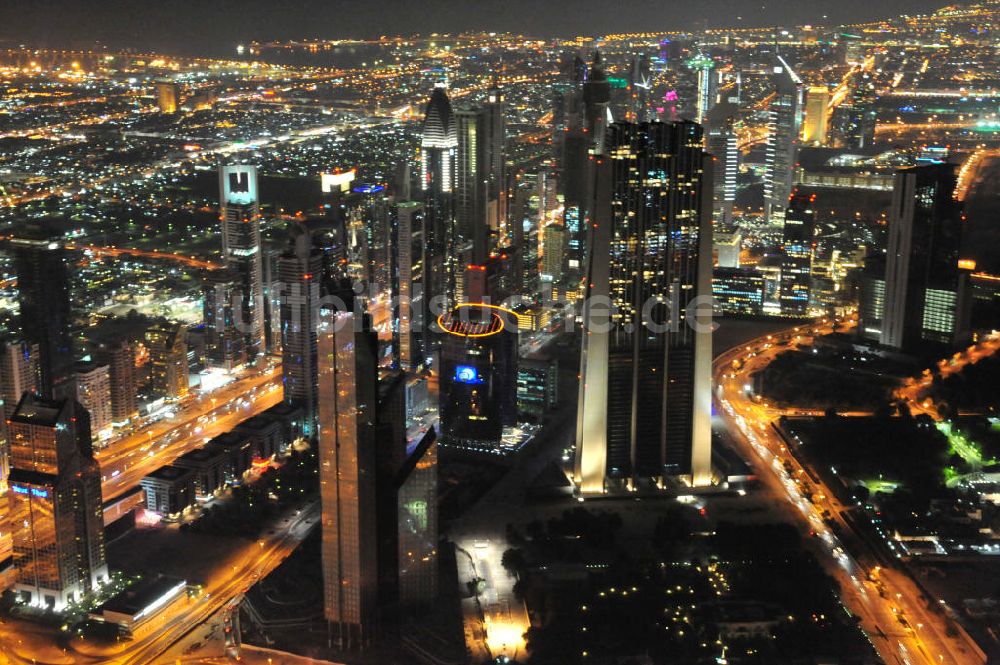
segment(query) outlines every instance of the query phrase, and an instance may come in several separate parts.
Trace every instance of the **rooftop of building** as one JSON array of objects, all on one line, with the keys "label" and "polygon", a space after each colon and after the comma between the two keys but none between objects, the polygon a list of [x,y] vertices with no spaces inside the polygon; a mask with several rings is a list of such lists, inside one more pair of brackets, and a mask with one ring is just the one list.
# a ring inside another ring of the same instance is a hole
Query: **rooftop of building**
[{"label": "rooftop of building", "polygon": [[146,478],[158,480],[173,481],[183,477],[192,473],[191,469],[170,465],[166,465],[146,475]]},{"label": "rooftop of building", "polygon": [[99,612],[111,612],[131,617],[134,621],[143,618],[163,605],[168,600],[183,590],[186,585],[186,580],[170,576],[161,575],[141,579],[108,600],[99,608]]}]

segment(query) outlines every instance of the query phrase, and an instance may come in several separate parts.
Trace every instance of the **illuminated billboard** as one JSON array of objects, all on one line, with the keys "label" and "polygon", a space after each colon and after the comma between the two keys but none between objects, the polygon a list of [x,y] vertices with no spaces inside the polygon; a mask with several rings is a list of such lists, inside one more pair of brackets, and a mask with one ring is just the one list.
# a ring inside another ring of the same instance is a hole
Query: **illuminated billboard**
[{"label": "illuminated billboard", "polygon": [[456,365],[455,370],[454,381],[467,384],[476,384],[481,382],[479,378],[477,369],[475,367],[467,365]]}]

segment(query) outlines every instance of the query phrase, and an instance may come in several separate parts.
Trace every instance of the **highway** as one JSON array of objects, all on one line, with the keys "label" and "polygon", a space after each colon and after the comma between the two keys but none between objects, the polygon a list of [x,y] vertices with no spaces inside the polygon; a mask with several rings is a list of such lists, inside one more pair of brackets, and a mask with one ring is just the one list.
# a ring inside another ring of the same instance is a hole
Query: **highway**
[{"label": "highway", "polygon": [[[862,537],[852,538],[853,551],[848,551],[825,519],[841,534],[855,533],[853,523],[845,519],[847,507],[837,501],[833,492],[801,465],[771,425],[783,411],[761,403],[746,390],[753,373],[763,368],[790,345],[812,343],[813,336],[832,332],[832,325],[822,322],[814,325],[802,325],[777,334],[764,336],[719,355],[714,362],[714,381],[717,410],[747,459],[754,459],[763,490],[773,492],[787,501],[789,515],[817,536],[812,542],[820,561],[839,584],[843,604],[860,619],[860,624],[885,662],[902,665],[932,664],[979,665],[986,660],[962,629],[952,638],[943,617],[928,610],[914,583]],[[812,501],[806,499],[806,485],[812,484]]]},{"label": "highway", "polygon": [[280,366],[269,366],[257,371],[251,371],[246,375],[207,394],[192,397],[180,406],[175,414],[148,425],[112,442],[95,454],[101,467],[103,496],[106,501],[114,498],[135,487],[144,476],[184,454],[202,446],[210,439],[231,429],[241,422],[279,403],[283,397]]}]

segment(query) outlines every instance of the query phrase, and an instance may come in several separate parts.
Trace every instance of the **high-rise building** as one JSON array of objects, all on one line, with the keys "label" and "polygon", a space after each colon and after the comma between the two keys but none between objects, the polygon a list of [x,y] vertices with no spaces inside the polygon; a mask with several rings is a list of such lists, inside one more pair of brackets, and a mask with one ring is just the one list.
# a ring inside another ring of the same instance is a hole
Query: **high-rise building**
[{"label": "high-rise building", "polygon": [[163,321],[151,326],[145,333],[145,344],[149,352],[151,385],[156,394],[170,400],[179,399],[187,395],[189,386],[189,373],[186,330],[182,324]]},{"label": "high-rise building", "polygon": [[[7,423],[23,394],[36,391],[38,372],[37,346],[15,339],[11,339],[3,342],[0,346],[0,398],[2,405],[0,428],[0,482],[6,483],[9,475],[9,437]],[[0,516],[7,512],[0,509]]]},{"label": "high-rise building", "polygon": [[721,268],[738,268],[740,263],[740,255],[742,244],[742,232],[737,228],[727,228],[720,225],[716,222],[714,233],[714,249],[716,260],[716,265]]},{"label": "high-rise building", "polygon": [[791,197],[784,217],[779,296],[781,313],[788,316],[803,316],[808,312],[815,226],[815,214],[814,209],[815,195],[809,195],[796,192]]},{"label": "high-rise building", "polygon": [[860,275],[858,301],[858,321],[857,332],[859,337],[870,342],[880,343],[885,309],[885,297],[886,257],[882,254],[874,254],[865,258],[864,265]]},{"label": "high-rise building", "polygon": [[726,101],[715,104],[706,117],[706,148],[716,161],[713,167],[713,220],[717,226],[728,227],[732,225],[737,186],[737,177],[739,172],[740,154],[735,126],[739,109],[737,104]]},{"label": "high-rise building", "polygon": [[244,364],[246,360],[244,348],[245,336],[237,330],[236,322],[242,301],[242,278],[238,273],[228,270],[210,271],[205,277],[202,285],[204,330],[205,334],[207,365],[230,371]]},{"label": "high-rise building", "polygon": [[611,87],[603,67],[600,52],[596,50],[582,89],[584,109],[584,129],[586,133],[589,153],[597,155],[603,152],[605,144],[605,135],[609,120],[609,107],[611,95]]},{"label": "high-rise building", "polygon": [[961,203],[954,199],[956,176],[952,164],[931,164],[900,170],[896,176],[888,228],[883,326],[880,335],[881,345],[908,351],[929,343],[950,344],[958,342],[968,329],[967,274],[958,266],[962,227]]},{"label": "high-rise building", "polygon": [[604,158],[597,160],[596,194],[586,270],[587,295],[584,311],[584,334],[578,416],[575,480],[582,494],[600,493],[617,486],[634,487],[648,480],[661,484],[665,476],[681,476],[696,486],[711,483],[711,325],[702,319],[710,312],[711,278],[711,162],[703,150],[702,128],[692,122],[611,125]]},{"label": "high-rise building", "polygon": [[558,282],[562,279],[566,245],[566,230],[562,225],[551,224],[543,229],[543,252],[541,273],[550,277],[553,282]]},{"label": "high-rise building", "polygon": [[14,562],[18,577],[13,590],[22,601],[32,605],[58,610],[108,579],[108,571],[105,559],[100,470],[90,451],[90,434],[85,410],[75,407],[72,400],[51,400],[26,393],[10,418],[11,448],[10,503]]},{"label": "high-rise building", "polygon": [[77,363],[76,372],[77,401],[87,410],[90,416],[91,433],[95,440],[104,439],[110,436],[113,420],[111,402],[111,392],[110,369],[108,365],[91,362]]},{"label": "high-rise building", "polygon": [[72,348],[71,327],[72,322],[66,252],[61,241],[55,237],[49,220],[43,220],[27,227],[11,240],[18,285],[20,314],[19,319],[20,331],[27,343],[37,345],[39,378],[37,388],[39,395],[56,399],[75,399],[74,372],[75,361]]},{"label": "high-rise building", "polygon": [[399,604],[404,607],[423,606],[434,602],[438,594],[438,525],[437,492],[438,479],[437,444],[435,432],[433,427],[407,449],[407,458],[397,476],[398,580]]},{"label": "high-rise building", "polygon": [[718,87],[719,75],[715,68],[715,61],[707,55],[700,53],[688,62],[688,66],[697,73],[696,122],[700,124],[704,123],[709,113],[714,106],[718,95]]},{"label": "high-rise building", "polygon": [[425,291],[427,298],[439,297],[448,299],[454,296],[454,269],[460,263],[451,245],[456,184],[456,169],[458,146],[457,124],[453,110],[445,88],[439,85],[434,90],[426,108],[421,137],[420,158],[420,180],[425,202],[425,213],[424,241],[426,248],[424,267]]},{"label": "high-rise building", "polygon": [[751,268],[725,267],[717,267],[713,272],[713,296],[718,313],[725,315],[755,316],[763,313],[763,306],[765,283],[763,275],[755,269]]},{"label": "high-rise building", "polygon": [[376,367],[377,339],[360,320],[365,315],[356,312],[322,309],[318,334],[319,384],[319,445],[322,521],[322,557],[324,592],[324,615],[342,648],[360,648],[370,643],[376,619],[378,588],[375,475],[375,439],[377,384]]},{"label": "high-rise building", "polygon": [[830,92],[826,86],[810,86],[807,92],[806,100],[805,117],[802,130],[802,142],[807,145],[823,145],[827,142],[828,108],[830,100]]},{"label": "high-rise building", "polygon": [[34,225],[12,241],[17,272],[22,331],[28,344],[39,347],[37,393],[24,392],[8,422],[10,461],[10,516],[16,581],[14,590],[22,601],[36,606],[60,609],[108,579],[103,536],[103,518],[100,469],[93,458],[89,413],[76,401],[76,393],[68,279],[64,247],[45,224]]},{"label": "high-rise building", "polygon": [[157,101],[157,105],[161,113],[172,114],[178,111],[180,104],[180,87],[177,82],[169,81],[158,81],[156,85]]},{"label": "high-rise building", "polygon": [[423,240],[425,222],[424,207],[422,203],[410,201],[402,201],[396,204],[392,243],[395,268],[393,272],[393,290],[394,352],[398,357],[399,368],[414,371],[425,363],[425,352],[423,342],[426,333],[425,322],[429,320],[425,290],[425,266],[427,247]]},{"label": "high-rise building", "polygon": [[289,246],[278,259],[278,274],[281,290],[280,300],[282,367],[282,376],[285,402],[301,408],[305,414],[304,433],[308,438],[316,434],[318,411],[317,337],[323,265],[322,251],[315,246],[307,223],[296,223],[291,227]]},{"label": "high-rise building", "polygon": [[765,159],[764,193],[766,218],[771,222],[780,222],[792,190],[800,140],[803,108],[803,82],[783,57],[778,55],[772,77],[774,93],[768,108],[768,130]]},{"label": "high-rise building", "polygon": [[255,362],[258,355],[265,351],[265,317],[260,226],[261,220],[258,192],[257,168],[250,165],[231,165],[220,167],[220,201],[224,260],[228,268],[239,276],[242,301],[236,317],[236,329],[245,336],[245,351],[248,362]]},{"label": "high-rise building", "polygon": [[484,108],[487,117],[484,140],[486,144],[488,165],[487,176],[487,220],[490,231],[499,238],[512,235],[507,228],[508,218],[508,176],[506,162],[507,156],[506,151],[505,94],[495,83],[488,91]]},{"label": "high-rise building", "polygon": [[118,340],[108,345],[108,359],[111,387],[111,398],[112,418],[116,424],[124,424],[138,414],[137,385],[138,381],[135,360],[135,346],[129,340]]},{"label": "high-rise building", "polygon": [[490,228],[487,216],[489,185],[490,158],[487,140],[487,129],[489,117],[485,108],[466,110],[459,110],[454,114],[458,138],[455,199],[455,237],[452,244],[462,263],[483,264],[488,253]]},{"label": "high-rise building", "polygon": [[504,427],[516,425],[517,411],[517,346],[518,328],[516,316],[497,306],[478,304],[459,305],[448,315],[439,320],[442,336],[440,384],[440,426],[443,445],[481,452],[495,452],[499,449]]}]

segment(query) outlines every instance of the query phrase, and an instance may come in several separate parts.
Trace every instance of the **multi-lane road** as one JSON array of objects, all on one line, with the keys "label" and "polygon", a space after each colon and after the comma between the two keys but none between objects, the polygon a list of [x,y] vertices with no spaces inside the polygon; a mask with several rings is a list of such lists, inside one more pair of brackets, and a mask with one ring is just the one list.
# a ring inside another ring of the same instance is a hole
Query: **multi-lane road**
[{"label": "multi-lane road", "polygon": [[[985,660],[982,653],[961,629],[946,624],[950,621],[942,613],[929,611],[920,591],[909,577],[895,566],[878,566],[885,558],[862,534],[852,538],[849,549],[836,534],[854,534],[855,524],[848,517],[848,506],[841,505],[819,475],[809,472],[787,448],[772,424],[782,411],[761,403],[746,389],[753,373],[762,369],[790,345],[812,343],[813,336],[830,332],[832,326],[822,323],[799,326],[780,333],[764,336],[719,355],[714,362],[715,396],[719,414],[749,459],[756,459],[763,490],[784,498],[789,514],[817,536],[810,540],[826,569],[840,584],[842,601],[860,620],[860,624],[885,662],[903,665],[924,665],[947,663],[958,665],[981,665]],[[805,497],[804,482],[812,485],[811,501]]]},{"label": "multi-lane road", "polygon": [[212,392],[192,397],[178,407],[175,413],[114,441],[107,447],[97,452],[96,456],[101,468],[104,500],[110,500],[135,487],[144,476],[184,454],[202,446],[210,439],[231,429],[241,422],[273,406],[282,400],[281,366],[268,366],[250,372]]}]

